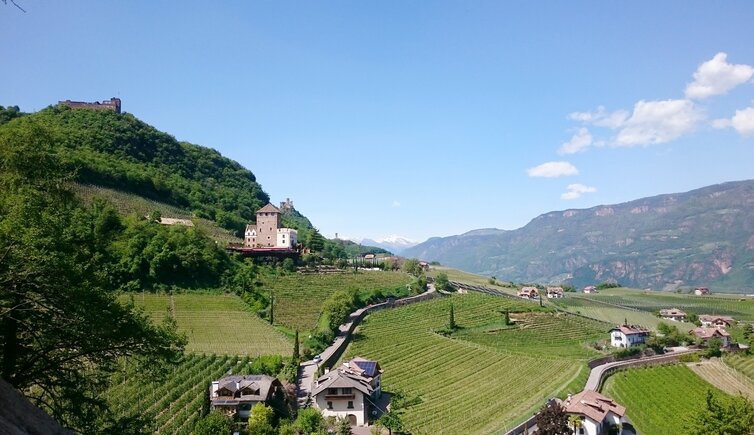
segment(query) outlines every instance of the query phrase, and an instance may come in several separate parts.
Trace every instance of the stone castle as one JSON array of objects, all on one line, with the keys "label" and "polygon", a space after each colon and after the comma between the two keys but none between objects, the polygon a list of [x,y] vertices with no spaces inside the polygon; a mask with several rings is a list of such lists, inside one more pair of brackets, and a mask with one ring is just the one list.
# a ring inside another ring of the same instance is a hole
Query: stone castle
[{"label": "stone castle", "polygon": [[73,101],[69,100],[59,101],[58,105],[67,106],[76,109],[103,110],[111,110],[119,114],[121,113],[121,99],[113,97],[109,100],[105,100],[101,102],[96,101],[94,102],[87,102]]},{"label": "stone castle", "polygon": [[257,211],[256,225],[249,224],[246,228],[244,236],[244,248],[265,248],[294,249],[297,244],[297,232],[295,229],[283,228],[281,224],[281,210],[270,203]]}]

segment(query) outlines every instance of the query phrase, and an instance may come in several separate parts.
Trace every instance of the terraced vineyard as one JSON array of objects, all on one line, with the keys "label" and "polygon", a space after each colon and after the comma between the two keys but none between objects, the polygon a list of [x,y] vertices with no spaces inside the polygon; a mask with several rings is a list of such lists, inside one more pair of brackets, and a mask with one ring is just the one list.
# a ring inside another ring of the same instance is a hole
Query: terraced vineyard
[{"label": "terraced vineyard", "polygon": [[688,419],[696,413],[700,405],[705,403],[706,392],[709,388],[720,394],[725,394],[705,381],[685,365],[669,365],[630,369],[616,373],[608,378],[602,392],[627,408],[627,414],[639,432],[644,434],[675,435],[682,433]]},{"label": "terraced vineyard", "polygon": [[[370,314],[362,325],[348,352],[349,356],[358,355],[378,360],[385,371],[384,391],[399,389],[411,396],[419,396],[423,402],[407,409],[403,420],[413,434],[460,433],[501,433],[525,416],[530,415],[546,398],[578,391],[584,386],[586,367],[581,355],[577,358],[547,356],[547,348],[579,347],[582,339],[594,336],[603,330],[590,321],[572,321],[565,316],[550,313],[526,314],[529,327],[505,331],[505,336],[497,342],[482,340],[475,342],[462,339],[463,332],[458,333],[456,338],[445,337],[433,332],[446,326],[450,304],[453,303],[456,322],[468,331],[500,323],[501,310],[508,309],[512,312],[539,309],[535,305],[518,300],[469,293]],[[566,327],[575,329],[576,333],[563,335]]]},{"label": "terraced vineyard", "polygon": [[653,313],[663,308],[678,308],[689,313],[727,315],[732,316],[737,320],[754,321],[754,299],[750,298],[719,296],[697,296],[685,294],[664,293],[637,291],[622,289],[616,289],[593,295],[584,295],[584,297],[613,304]]},{"label": "terraced vineyard", "polygon": [[[663,320],[648,311],[643,311],[635,309],[622,308],[617,306],[609,305],[598,300],[578,295],[567,294],[564,298],[551,300],[550,302],[563,309],[614,325],[618,325],[627,320],[629,324],[640,325],[649,329],[656,330],[659,323],[663,322]],[[678,327],[682,331],[689,331],[695,326],[690,323],[672,322],[664,321]]]},{"label": "terraced vineyard", "polygon": [[248,357],[240,358],[233,356],[224,356],[187,354],[179,364],[170,368],[170,372],[160,379],[151,379],[142,372],[127,367],[113,379],[113,385],[105,394],[116,416],[124,417],[139,416],[147,426],[143,432],[155,432],[169,434],[190,434],[197,420],[210,382],[220,377],[229,370],[235,373],[241,371],[250,361]]},{"label": "terraced vineyard", "polygon": [[284,355],[292,354],[293,342],[277,330],[248,310],[240,298],[232,295],[206,294],[191,293],[174,295],[154,294],[146,293],[126,295],[121,298],[132,297],[136,305],[144,308],[154,320],[160,321],[167,315],[168,309],[173,311],[179,330],[187,335],[189,341],[186,348],[188,352],[210,353],[226,355],[245,355],[254,356],[271,354]]},{"label": "terraced vineyard", "polygon": [[324,301],[334,292],[341,289],[352,289],[360,291],[389,290],[403,287],[411,281],[407,274],[399,272],[367,271],[369,272],[350,273],[323,275],[313,275],[291,274],[265,279],[264,284],[265,288],[272,290],[275,295],[275,321],[289,328],[304,331],[312,330],[316,325]]},{"label": "terraced vineyard", "polygon": [[687,364],[695,373],[711,384],[723,391],[731,395],[742,394],[752,400],[754,400],[754,381],[717,359],[697,363]]},{"label": "terraced vineyard", "polygon": [[726,354],[723,359],[724,363],[735,369],[739,372],[745,375],[752,380],[754,380],[754,356],[743,355],[739,354]]}]

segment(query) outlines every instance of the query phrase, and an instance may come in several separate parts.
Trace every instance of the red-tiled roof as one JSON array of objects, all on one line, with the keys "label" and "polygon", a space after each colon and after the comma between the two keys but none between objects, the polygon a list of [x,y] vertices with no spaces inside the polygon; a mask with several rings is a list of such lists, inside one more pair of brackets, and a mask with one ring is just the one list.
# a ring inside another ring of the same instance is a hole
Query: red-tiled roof
[{"label": "red-tiled roof", "polygon": [[566,402],[565,407],[566,413],[584,415],[597,422],[602,422],[610,411],[620,417],[625,415],[626,408],[610,399],[594,391],[589,390],[585,390],[573,396]]}]

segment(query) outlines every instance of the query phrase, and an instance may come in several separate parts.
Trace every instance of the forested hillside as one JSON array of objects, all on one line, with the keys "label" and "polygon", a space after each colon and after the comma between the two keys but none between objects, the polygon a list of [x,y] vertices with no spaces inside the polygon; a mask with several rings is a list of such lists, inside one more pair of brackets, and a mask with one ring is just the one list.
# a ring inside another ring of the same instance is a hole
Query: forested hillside
[{"label": "forested hillside", "polygon": [[447,265],[509,281],[552,283],[569,282],[578,286],[613,280],[627,286],[658,289],[670,289],[702,285],[733,292],[750,292],[754,284],[754,180],[715,185],[683,193],[655,196],[620,204],[599,206],[588,209],[573,209],[547,213],[539,216],[520,229],[508,231],[490,229],[471,231],[463,235],[431,239],[406,251],[404,255],[439,261]]}]

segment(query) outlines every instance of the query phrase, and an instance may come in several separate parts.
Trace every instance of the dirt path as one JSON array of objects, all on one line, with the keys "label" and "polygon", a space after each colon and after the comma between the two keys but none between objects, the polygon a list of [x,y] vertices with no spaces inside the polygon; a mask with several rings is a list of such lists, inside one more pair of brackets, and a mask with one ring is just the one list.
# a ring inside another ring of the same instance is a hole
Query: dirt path
[{"label": "dirt path", "polygon": [[687,366],[698,375],[711,384],[723,391],[732,395],[737,395],[739,392],[750,399],[754,400],[754,381],[753,381],[715,357],[714,359],[702,362],[688,363]]}]

